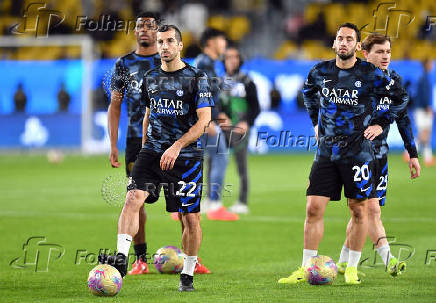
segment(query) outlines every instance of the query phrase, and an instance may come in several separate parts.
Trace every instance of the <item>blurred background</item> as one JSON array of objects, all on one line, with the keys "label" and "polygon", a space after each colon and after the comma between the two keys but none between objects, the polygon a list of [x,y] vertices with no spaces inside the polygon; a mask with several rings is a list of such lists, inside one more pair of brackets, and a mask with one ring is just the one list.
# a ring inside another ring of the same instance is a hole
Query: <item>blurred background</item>
[{"label": "blurred background", "polygon": [[[431,0],[361,1],[258,0],[182,1],[135,0],[118,1],[108,0],[55,0],[51,1],[19,0],[2,0],[0,4],[0,151],[61,149],[91,153],[106,153],[109,149],[106,112],[109,101],[106,87],[115,59],[135,49],[135,38],[133,31],[135,15],[142,10],[160,11],[166,23],[178,25],[183,33],[184,49],[183,56],[189,61],[200,53],[198,42],[201,33],[207,26],[223,30],[230,39],[239,42],[245,60],[242,70],[248,72],[255,82],[262,111],[255,123],[256,130],[278,135],[283,130],[288,130],[294,135],[312,135],[312,127],[308,116],[302,107],[301,88],[309,70],[318,60],[335,58],[331,47],[338,24],[351,21],[362,28],[362,39],[370,32],[380,32],[392,37],[392,67],[401,75],[412,99],[416,94],[418,80],[423,73],[422,59],[436,59],[436,2]],[[258,153],[308,151],[307,146],[280,147],[263,143],[256,144],[257,132],[251,131],[250,151]],[[394,126],[389,138],[392,149],[402,149],[401,137]],[[120,147],[125,148],[126,116],[124,112],[120,125]],[[436,109],[436,76],[433,68],[431,75],[433,109]],[[222,64],[218,61],[217,70],[223,74]]]}]

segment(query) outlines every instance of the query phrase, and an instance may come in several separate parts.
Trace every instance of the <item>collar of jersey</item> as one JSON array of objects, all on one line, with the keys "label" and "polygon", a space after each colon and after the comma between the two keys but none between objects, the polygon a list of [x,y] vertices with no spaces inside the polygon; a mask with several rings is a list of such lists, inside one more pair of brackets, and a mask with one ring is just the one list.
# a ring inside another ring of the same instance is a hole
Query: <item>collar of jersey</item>
[{"label": "collar of jersey", "polygon": [[173,74],[181,71],[187,68],[188,68],[189,64],[184,61],[182,59],[182,62],[186,65],[182,68],[174,71],[164,71],[162,68],[162,66],[160,66],[160,71],[167,74]]}]

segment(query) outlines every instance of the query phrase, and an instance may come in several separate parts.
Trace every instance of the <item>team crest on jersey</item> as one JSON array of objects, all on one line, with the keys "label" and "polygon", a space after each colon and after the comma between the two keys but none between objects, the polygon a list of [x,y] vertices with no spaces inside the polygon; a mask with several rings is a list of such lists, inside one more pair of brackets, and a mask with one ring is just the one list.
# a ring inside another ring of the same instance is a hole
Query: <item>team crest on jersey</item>
[{"label": "team crest on jersey", "polygon": [[357,88],[361,87],[362,84],[361,81],[356,81],[355,83],[355,87],[359,87]]},{"label": "team crest on jersey", "polygon": [[386,87],[386,90],[390,90],[391,86],[393,86],[395,82],[394,78],[393,80],[392,78],[390,82]]},{"label": "team crest on jersey", "polygon": [[183,90],[177,90],[176,92],[177,96],[181,97],[182,95],[183,97],[183,92],[184,94]]}]

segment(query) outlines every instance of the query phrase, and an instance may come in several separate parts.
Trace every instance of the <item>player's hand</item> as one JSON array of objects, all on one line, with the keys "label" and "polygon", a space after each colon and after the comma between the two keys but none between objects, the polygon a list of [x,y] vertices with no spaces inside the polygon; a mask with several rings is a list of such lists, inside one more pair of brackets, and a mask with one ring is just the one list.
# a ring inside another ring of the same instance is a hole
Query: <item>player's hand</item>
[{"label": "player's hand", "polygon": [[369,126],[364,132],[364,137],[369,140],[371,141],[375,139],[375,138],[381,134],[382,134],[383,130],[381,126],[377,125],[371,125],[373,126]]},{"label": "player's hand", "polygon": [[110,153],[109,160],[110,158],[111,165],[113,168],[117,168],[120,167],[121,163],[118,160],[118,149],[117,147],[113,147],[112,149],[111,147]]},{"label": "player's hand", "polygon": [[160,161],[160,168],[163,170],[168,170],[173,169],[174,165],[175,162],[180,152],[182,147],[180,143],[179,142],[175,142],[172,146],[167,149],[163,154]]},{"label": "player's hand", "polygon": [[316,139],[318,142],[318,125],[316,125],[315,127],[314,125],[314,130]]},{"label": "player's hand", "polygon": [[420,175],[421,168],[419,163],[418,158],[410,158],[409,162],[409,166],[411,177],[411,179],[414,179],[419,177]]}]

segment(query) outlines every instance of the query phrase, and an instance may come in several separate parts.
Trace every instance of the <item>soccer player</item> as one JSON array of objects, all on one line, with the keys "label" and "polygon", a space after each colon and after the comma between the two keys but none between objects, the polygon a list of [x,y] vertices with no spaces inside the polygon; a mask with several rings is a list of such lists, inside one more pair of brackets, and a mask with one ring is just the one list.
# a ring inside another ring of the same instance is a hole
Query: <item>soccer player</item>
[{"label": "soccer player", "polygon": [[[160,18],[159,14],[152,12],[143,12],[138,15],[136,21],[135,34],[137,42],[136,45],[136,50],[118,59],[115,64],[115,69],[111,81],[111,103],[108,109],[108,122],[111,146],[110,155],[110,162],[113,167],[117,168],[121,165],[118,159],[119,154],[117,145],[119,124],[121,109],[121,105],[124,98],[127,103],[128,124],[125,157],[125,167],[127,176],[129,177],[142,145],[142,123],[145,112],[145,108],[140,106],[141,92],[141,86],[145,72],[152,68],[160,65],[160,58],[157,52],[156,39],[157,28],[160,22]],[[142,205],[139,212],[139,227],[138,232],[134,237],[134,247],[136,259],[129,274],[146,274],[149,270],[146,261],[147,248],[145,236],[146,211]],[[151,196],[146,202],[152,202]]]},{"label": "soccer player", "polygon": [[[386,266],[387,271],[393,276],[396,276],[404,271],[406,266],[405,262],[401,262],[390,253],[389,243],[387,242],[385,230],[381,218],[381,206],[385,205],[388,182],[388,160],[387,156],[389,148],[387,141],[389,130],[389,126],[383,129],[383,133],[374,139],[373,142],[375,148],[376,166],[374,173],[377,198],[372,198],[368,200],[368,234],[379,254]],[[401,83],[401,77],[393,70],[388,69],[390,63],[391,53],[391,42],[389,37],[378,33],[372,33],[363,41],[362,46],[364,56],[368,61],[379,68],[397,83]],[[403,140],[404,145],[410,156],[409,165],[412,180],[420,176],[420,167],[409,116],[406,109],[399,114],[396,120],[397,126]],[[338,262],[338,271],[342,274],[344,273],[347,265],[349,254],[349,233],[352,227],[352,221],[350,220],[347,227],[347,237],[340,254],[340,258]],[[389,110],[390,99],[387,97],[378,99],[376,110],[382,112]]]},{"label": "soccer player", "polygon": [[[333,60],[320,62],[311,70],[303,88],[304,102],[313,124],[319,143],[314,162],[310,173],[307,193],[306,217],[304,227],[304,247],[301,267],[286,278],[282,278],[277,282],[293,284],[305,281],[305,268],[312,257],[318,255],[318,246],[323,236],[324,228],[323,216],[329,200],[340,201],[342,186],[348,200],[348,204],[352,217],[352,227],[350,231],[350,247],[348,263],[345,272],[345,283],[350,284],[361,284],[357,271],[357,267],[368,231],[367,203],[369,198],[376,197],[373,177],[374,171],[374,152],[371,140],[378,136],[397,114],[407,106],[408,97],[404,90],[380,70],[370,63],[356,58],[356,52],[360,50],[360,32],[355,24],[346,23],[339,26],[333,46],[337,57]],[[375,115],[375,105],[379,98],[388,96],[392,101],[389,113],[380,117]]]},{"label": "soccer player", "polygon": [[[140,107],[141,95],[141,88],[145,72],[161,64],[160,56],[157,52],[156,37],[157,30],[161,21],[160,14],[153,12],[142,12],[137,17],[136,21],[135,34],[137,41],[136,50],[118,59],[115,64],[115,70],[111,82],[111,103],[108,110],[108,121],[111,145],[110,160],[112,167],[119,167],[117,142],[118,140],[118,132],[121,109],[121,105],[124,97],[127,103],[128,125],[125,156],[126,174],[129,177],[142,145],[142,124],[145,113],[145,107]],[[144,206],[141,206],[139,214],[139,229],[134,238],[134,248],[136,259],[129,273],[130,275],[141,274],[145,274],[149,272],[147,261],[147,247],[145,234],[146,214]],[[195,272],[201,274],[207,274],[211,271],[199,261],[196,265]],[[146,203],[152,203],[156,201],[152,196],[147,198]]]},{"label": "soccer player", "polygon": [[161,66],[150,70],[145,74],[142,89],[142,98],[146,108],[143,124],[142,148],[134,165],[131,176],[124,206],[119,217],[118,226],[117,256],[99,255],[99,262],[110,264],[117,268],[124,278],[127,271],[127,257],[133,236],[138,232],[139,224],[138,212],[148,197],[158,198],[160,186],[164,186],[167,212],[179,212],[183,225],[182,242],[185,255],[183,270],[180,277],[179,291],[193,291],[193,276],[202,236],[199,217],[202,188],[202,150],[197,148],[201,136],[211,120],[211,109],[213,101],[206,75],[182,61],[180,55],[183,45],[179,29],[173,25],[163,25],[157,31],[157,48],[161,58]]},{"label": "soccer player", "polygon": [[[221,197],[226,169],[228,162],[228,150],[224,135],[219,125],[212,121],[207,130],[207,135],[204,136],[202,142],[205,146],[206,151],[209,158],[207,169],[208,183],[207,192],[208,198],[202,206],[202,211],[207,213],[208,219],[212,220],[233,221],[240,219],[238,215],[228,211],[222,204]],[[226,38],[224,33],[218,30],[211,28],[207,28],[202,34],[200,40],[200,45],[202,49],[202,53],[194,60],[194,66],[206,73],[211,83],[211,88],[215,104],[218,103],[219,89],[219,79],[215,71],[215,61],[219,59],[224,54],[226,47]],[[215,106],[212,110],[212,119],[216,122],[219,112]]]},{"label": "soccer player", "polygon": [[233,149],[238,171],[240,184],[239,201],[230,207],[229,211],[240,214],[245,214],[249,212],[247,203],[248,187],[247,156],[248,151],[249,129],[254,123],[255,119],[260,112],[260,108],[257,95],[257,90],[255,85],[248,75],[240,71],[242,60],[240,52],[237,46],[233,44],[229,44],[224,55],[224,64],[226,73],[223,78],[223,88],[220,95],[219,107],[220,111],[219,118],[224,121],[225,126],[231,126],[230,131],[225,131],[230,147]]}]

